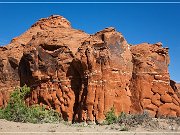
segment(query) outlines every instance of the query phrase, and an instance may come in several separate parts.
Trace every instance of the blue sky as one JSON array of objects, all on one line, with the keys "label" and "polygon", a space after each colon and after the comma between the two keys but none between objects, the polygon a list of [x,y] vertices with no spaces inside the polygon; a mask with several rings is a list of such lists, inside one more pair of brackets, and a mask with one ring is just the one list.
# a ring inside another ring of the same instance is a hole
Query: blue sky
[{"label": "blue sky", "polygon": [[[171,61],[169,66],[171,78],[176,81],[180,81],[180,61],[179,63],[180,55],[180,4],[4,4],[0,3],[0,46],[9,43],[12,38],[17,36],[21,34],[27,30],[30,26],[40,18],[47,17],[53,14],[59,14],[63,16],[69,20],[74,28],[83,30],[86,32],[91,34],[110,26],[116,27],[117,31],[122,32],[128,43],[133,44],[138,44],[144,42],[154,43],[158,42],[162,42],[164,47],[169,47]],[[167,0],[158,0],[161,2]],[[47,0],[38,0],[41,1],[49,1]],[[144,1],[142,0],[135,0],[138,1]],[[0,0],[1,3],[4,0]],[[11,1],[16,1],[14,0],[8,0]],[[31,1],[36,1],[34,0],[28,0]],[[91,0],[96,1],[98,0]]]}]

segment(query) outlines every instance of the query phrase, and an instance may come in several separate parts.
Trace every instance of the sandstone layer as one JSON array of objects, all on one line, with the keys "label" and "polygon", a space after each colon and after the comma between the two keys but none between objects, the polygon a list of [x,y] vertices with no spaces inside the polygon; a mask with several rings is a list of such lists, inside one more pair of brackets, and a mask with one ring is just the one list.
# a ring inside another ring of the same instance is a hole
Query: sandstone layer
[{"label": "sandstone layer", "polygon": [[152,44],[144,43],[137,45],[130,46],[121,33],[116,31],[115,28],[110,27],[103,30],[92,35],[87,34],[80,30],[76,30],[72,28],[68,20],[59,15],[54,15],[47,18],[41,19],[37,22],[26,32],[20,36],[12,40],[9,45],[0,48],[0,85],[1,89],[0,94],[0,107],[4,107],[7,103],[9,98],[9,93],[16,87],[26,85],[31,88],[31,93],[26,99],[27,105],[39,104],[44,105],[48,108],[52,108],[59,112],[65,120],[72,121],[79,121],[96,122],[101,123],[105,118],[105,114],[113,107],[117,116],[122,112],[129,113],[141,113],[147,110],[152,117],[169,116],[180,117],[180,98],[178,95],[178,90],[175,82],[170,79],[168,69],[169,61],[168,48],[163,48],[161,43]]}]

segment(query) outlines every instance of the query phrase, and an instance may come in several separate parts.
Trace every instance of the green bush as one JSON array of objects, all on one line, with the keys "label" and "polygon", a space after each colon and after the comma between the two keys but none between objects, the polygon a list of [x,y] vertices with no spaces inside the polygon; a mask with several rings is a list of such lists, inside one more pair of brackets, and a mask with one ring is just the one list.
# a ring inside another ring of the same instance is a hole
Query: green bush
[{"label": "green bush", "polygon": [[104,124],[108,124],[109,125],[117,122],[118,121],[118,117],[115,115],[115,111],[113,107],[110,109],[111,110],[107,112],[105,116],[106,116],[106,118]]},{"label": "green bush", "polygon": [[25,101],[24,100],[25,96],[29,94],[31,89],[26,86],[25,86],[21,88],[16,88],[12,93],[10,97],[10,99],[7,106],[3,109],[0,110],[0,117],[1,119],[5,119],[10,121],[21,122],[39,123],[48,123],[59,122],[61,118],[60,117],[58,113],[51,109],[52,110],[47,110],[42,106],[37,105],[35,106],[31,106],[29,107],[25,105]]}]

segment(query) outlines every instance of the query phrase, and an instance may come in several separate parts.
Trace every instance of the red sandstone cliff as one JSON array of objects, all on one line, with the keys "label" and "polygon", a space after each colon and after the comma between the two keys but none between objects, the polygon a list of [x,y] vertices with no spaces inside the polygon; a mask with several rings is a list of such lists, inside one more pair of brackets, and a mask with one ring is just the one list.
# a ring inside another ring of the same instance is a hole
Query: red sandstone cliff
[{"label": "red sandstone cliff", "polygon": [[131,47],[131,51],[133,55],[133,73],[131,82],[132,84],[131,90],[133,91],[133,95],[132,98],[135,104],[134,103],[133,107],[135,111],[147,109],[146,110],[153,116],[178,116],[180,115],[179,105],[180,101],[176,94],[174,89],[171,87],[170,82],[171,82],[168,71],[169,58],[168,53],[168,48],[162,48],[162,44],[158,43],[153,45],[145,43],[139,45],[133,46]]},{"label": "red sandstone cliff", "polygon": [[[41,19],[31,26],[31,28],[29,29],[24,33],[18,37],[12,39],[11,43],[6,46],[2,47],[0,47],[0,106],[4,106],[4,104],[7,104],[8,96],[9,91],[12,91],[15,87],[19,86],[20,80],[18,73],[18,68],[20,60],[23,55],[23,51],[27,50],[27,49],[31,48],[31,44],[27,44],[31,39],[32,45],[34,39],[39,36],[43,34],[41,33],[45,33],[47,34],[42,36],[45,38],[41,40],[48,40],[49,38],[49,42],[52,42],[58,40],[58,43],[62,45],[65,44],[71,45],[72,47],[71,49],[75,51],[80,45],[81,43],[88,35],[82,31],[71,28],[70,22],[63,17],[58,15],[54,15],[47,18],[45,18]],[[50,36],[54,34],[57,35],[52,38]],[[73,44],[76,43],[75,45]]]},{"label": "red sandstone cliff", "polygon": [[73,29],[68,21],[63,17],[55,15],[48,18],[42,19],[35,23],[27,32],[16,38],[8,45],[0,48],[1,57],[0,60],[0,85],[1,89],[0,96],[0,106],[6,105],[8,100],[8,91],[12,91],[13,87],[27,85],[31,88],[31,95],[26,99],[26,103],[30,105],[35,104],[43,104],[56,110],[61,114],[65,120],[74,121],[102,122],[105,118],[105,114],[114,106],[117,116],[122,112],[131,113],[141,113],[146,109],[152,117],[167,116],[180,116],[180,100],[177,94],[177,88],[174,83],[170,79],[168,71],[169,58],[168,53],[168,48],[163,48],[161,43],[153,44],[149,44],[145,43],[133,46],[129,45],[121,33],[117,32],[114,28],[110,27],[103,30],[92,35],[87,34],[82,31]]}]

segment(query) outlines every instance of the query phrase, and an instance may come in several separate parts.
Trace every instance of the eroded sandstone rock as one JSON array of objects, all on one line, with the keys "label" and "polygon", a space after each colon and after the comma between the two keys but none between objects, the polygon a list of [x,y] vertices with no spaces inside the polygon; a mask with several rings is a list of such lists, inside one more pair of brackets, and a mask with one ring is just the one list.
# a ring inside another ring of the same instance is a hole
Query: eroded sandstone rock
[{"label": "eroded sandstone rock", "polygon": [[[131,91],[135,93],[133,97],[132,95],[132,101],[137,105],[133,105],[132,108],[133,112],[139,112],[139,113],[146,109],[150,114],[152,114],[152,110],[155,117],[162,116],[179,116],[180,107],[178,103],[179,97],[178,99],[173,86],[172,88],[172,83],[169,76],[168,69],[169,59],[168,52],[168,48],[163,48],[161,44],[149,44],[145,43],[139,45],[133,46],[132,45],[131,50],[133,57],[133,73],[131,83],[132,83],[131,87]],[[150,103],[148,104],[144,103],[147,99]],[[152,104],[150,104],[151,101]],[[174,108],[176,109],[171,109]]]},{"label": "eroded sandstone rock", "polygon": [[[80,65],[74,64],[77,70],[83,80],[82,87],[81,91],[79,95],[79,100],[78,116],[76,116],[80,119],[85,119],[88,121],[96,121],[101,122],[105,119],[105,115],[113,106],[117,115],[118,115],[122,112],[130,113],[131,102],[130,97],[131,93],[129,89],[130,82],[132,70],[132,64],[131,60],[132,58],[129,46],[124,38],[120,32],[116,32],[114,28],[108,28],[99,32],[92,36],[83,43],[76,54],[75,62]],[[82,118],[82,113],[85,118]]]},{"label": "eroded sandstone rock", "polygon": [[17,86],[28,85],[31,89],[31,93],[26,99],[26,104],[31,105],[36,104],[45,105],[47,109],[52,108],[61,114],[65,120],[72,121],[81,121],[102,123],[105,118],[105,114],[113,107],[115,112],[118,116],[121,112],[132,113],[141,113],[146,110],[152,117],[169,116],[180,117],[180,101],[178,93],[178,88],[175,82],[170,79],[168,71],[169,58],[168,53],[168,48],[163,48],[161,43],[152,44],[144,43],[133,46],[129,45],[121,33],[117,32],[114,28],[110,27],[103,30],[92,35],[87,34],[80,30],[76,30],[72,28],[68,20],[59,15],[54,15],[47,18],[41,19],[37,22],[26,32],[20,36],[13,39],[9,45],[0,48],[1,57],[0,58],[0,107],[4,107],[8,101],[10,92]]},{"label": "eroded sandstone rock", "polygon": [[[49,49],[56,50],[56,45],[64,45],[68,44],[71,49],[75,53],[77,49],[84,40],[87,36],[90,36],[82,31],[73,29],[70,24],[68,20],[67,21],[64,17],[57,15],[53,15],[49,17],[41,19],[38,21],[33,25],[24,33],[18,37],[12,39],[11,43],[4,47],[0,47],[0,89],[3,91],[10,91],[6,93],[8,93],[11,91],[20,84],[20,79],[18,73],[18,66],[22,56],[23,56],[23,52],[29,50],[34,46],[35,48],[42,43],[43,44],[45,44],[41,41],[46,41],[47,45],[48,46],[42,46],[47,50]],[[33,41],[36,39],[35,44]],[[26,70],[30,70],[28,69],[23,69]],[[26,77],[28,79],[32,80],[31,79]],[[74,43],[76,43],[75,45],[74,47]],[[21,84],[23,83],[22,81]]]},{"label": "eroded sandstone rock", "polygon": [[29,105],[36,104],[42,104],[46,105],[47,108],[52,108],[58,111],[63,117],[66,120],[72,121],[73,114],[73,110],[75,99],[75,93],[74,89],[71,88],[71,80],[75,75],[71,69],[71,64],[70,64],[74,57],[72,53],[68,47],[66,46],[58,46],[57,45],[56,50],[50,51],[43,48],[43,46],[38,46],[37,48],[33,48],[25,53],[24,54],[20,62],[19,67],[19,73],[21,80],[21,86],[25,85],[30,86],[32,91],[30,97],[26,99],[26,101]]}]

